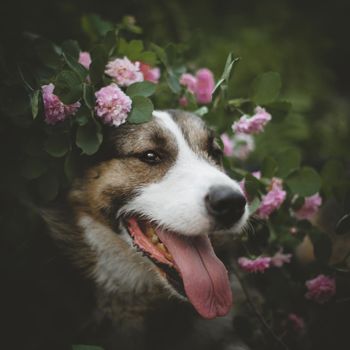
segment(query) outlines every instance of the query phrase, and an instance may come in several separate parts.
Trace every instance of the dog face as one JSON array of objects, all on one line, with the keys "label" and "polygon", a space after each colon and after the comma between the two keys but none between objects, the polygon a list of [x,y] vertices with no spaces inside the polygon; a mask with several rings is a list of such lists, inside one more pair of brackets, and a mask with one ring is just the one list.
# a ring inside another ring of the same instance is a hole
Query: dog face
[{"label": "dog face", "polygon": [[155,112],[152,121],[138,125],[124,125],[114,130],[106,145],[104,160],[89,168],[84,176],[76,182],[69,197],[77,212],[79,224],[82,228],[85,242],[96,254],[94,273],[97,282],[112,291],[123,289],[135,294],[141,288],[150,288],[156,284],[166,287],[170,293],[189,300],[203,317],[210,318],[227,314],[231,305],[231,293],[226,270],[213,251],[208,235],[225,231],[238,232],[246,222],[248,215],[246,200],[238,184],[224,173],[221,164],[221,152],[215,141],[214,133],[196,116],[187,112],[173,111],[169,112]]}]

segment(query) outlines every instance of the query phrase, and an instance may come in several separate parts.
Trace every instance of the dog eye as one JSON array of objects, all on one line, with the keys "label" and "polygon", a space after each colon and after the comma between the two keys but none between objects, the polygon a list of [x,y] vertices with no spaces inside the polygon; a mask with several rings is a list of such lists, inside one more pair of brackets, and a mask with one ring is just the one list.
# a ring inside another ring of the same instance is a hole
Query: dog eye
[{"label": "dog eye", "polygon": [[147,151],[143,153],[140,158],[141,161],[151,164],[158,164],[160,161],[161,163],[161,158],[156,152],[152,151]]}]

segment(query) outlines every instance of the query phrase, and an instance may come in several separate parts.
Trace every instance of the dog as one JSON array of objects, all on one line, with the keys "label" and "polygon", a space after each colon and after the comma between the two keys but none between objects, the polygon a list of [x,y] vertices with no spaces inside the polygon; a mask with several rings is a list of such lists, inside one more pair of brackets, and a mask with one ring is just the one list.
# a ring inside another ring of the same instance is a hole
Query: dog
[{"label": "dog", "polygon": [[154,111],[152,120],[142,124],[126,124],[109,130],[101,149],[77,178],[60,204],[40,211],[50,235],[59,251],[67,260],[88,285],[85,291],[90,290],[89,312],[71,342],[101,345],[105,350],[126,349],[188,349],[233,348],[231,317],[225,316],[231,313],[232,295],[228,272],[223,262],[216,256],[211,242],[240,232],[248,220],[248,205],[239,184],[225,173],[222,164],[222,152],[215,138],[215,133],[197,116],[191,113],[177,110]]}]

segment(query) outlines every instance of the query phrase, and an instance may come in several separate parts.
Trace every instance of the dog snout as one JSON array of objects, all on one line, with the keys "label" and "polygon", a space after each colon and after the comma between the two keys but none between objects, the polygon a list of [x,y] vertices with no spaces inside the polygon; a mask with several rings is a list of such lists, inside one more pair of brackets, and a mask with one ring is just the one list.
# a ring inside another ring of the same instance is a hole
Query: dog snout
[{"label": "dog snout", "polygon": [[205,198],[205,203],[209,214],[214,217],[218,226],[222,228],[229,228],[241,218],[244,213],[246,204],[246,199],[244,195],[228,186],[220,185],[210,187],[208,194],[207,194]]}]

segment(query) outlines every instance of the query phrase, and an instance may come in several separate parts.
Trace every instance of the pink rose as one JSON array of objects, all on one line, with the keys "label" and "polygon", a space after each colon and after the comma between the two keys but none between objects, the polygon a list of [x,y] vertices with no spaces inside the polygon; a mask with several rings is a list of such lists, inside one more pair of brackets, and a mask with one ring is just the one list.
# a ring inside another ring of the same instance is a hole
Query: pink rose
[{"label": "pink rose", "polygon": [[55,87],[51,82],[50,84],[41,86],[44,108],[45,122],[50,125],[53,125],[59,122],[63,121],[68,117],[74,115],[80,107],[80,102],[76,102],[72,104],[68,105],[63,104],[59,97],[54,94],[53,93]]},{"label": "pink rose", "polygon": [[275,254],[271,259],[271,264],[276,267],[281,267],[286,263],[290,263],[292,256],[292,254],[285,254],[283,253],[283,249],[281,248],[280,250],[275,253]]},{"label": "pink rose", "polygon": [[196,77],[189,73],[183,73],[181,76],[179,81],[181,85],[185,86],[190,93],[194,94],[196,90],[197,81]]},{"label": "pink rose", "polygon": [[325,302],[329,301],[331,297],[335,295],[336,291],[336,286],[335,279],[325,275],[321,274],[316,277],[316,278],[306,281],[306,286],[308,290],[305,296],[306,298],[314,301],[320,304],[324,304]]},{"label": "pink rose", "polygon": [[207,104],[211,102],[212,100],[212,92],[214,88],[215,84],[213,73],[208,69],[207,68],[203,68],[199,70],[198,70],[196,74],[196,78],[197,82],[195,90],[195,95],[198,103],[203,104]]},{"label": "pink rose", "polygon": [[286,197],[286,193],[282,188],[281,180],[277,179],[272,179],[271,185],[271,189],[269,191],[266,195],[262,196],[262,200],[260,206],[257,211],[257,215],[261,218],[263,219],[267,219],[274,211],[280,208]]},{"label": "pink rose", "polygon": [[89,69],[91,62],[92,62],[91,57],[89,52],[85,52],[81,51],[79,55],[79,60],[77,61],[87,69]]},{"label": "pink rose", "polygon": [[220,137],[223,143],[224,147],[223,151],[224,155],[229,157],[233,155],[233,143],[232,139],[227,135],[229,134],[223,133]]},{"label": "pink rose", "polygon": [[265,126],[272,118],[270,114],[263,108],[258,106],[255,110],[255,114],[252,116],[244,115],[237,121],[232,125],[233,132],[238,132],[246,134],[255,134],[259,133],[263,131]]},{"label": "pink rose", "polygon": [[140,71],[142,72],[144,79],[144,80],[149,81],[153,83],[158,83],[160,78],[160,69],[157,67],[153,68],[149,65],[141,62],[140,65]]},{"label": "pink rose", "polygon": [[96,104],[95,109],[97,116],[101,118],[104,123],[110,125],[118,126],[122,124],[126,121],[128,114],[131,109],[132,101],[116,84],[112,83],[112,84],[102,88],[95,93],[96,99]]},{"label": "pink rose", "polygon": [[313,217],[318,211],[322,203],[322,199],[318,193],[317,193],[312,196],[308,197],[306,197],[304,203],[301,208],[294,212],[294,216],[299,220],[305,220],[303,219],[309,220],[313,218]]},{"label": "pink rose", "polygon": [[119,86],[128,86],[134,83],[143,81],[144,79],[142,72],[140,70],[140,63],[136,62],[132,63],[126,56],[122,59],[118,58],[111,61],[107,64],[105,72],[108,76],[112,77]]},{"label": "pink rose", "polygon": [[263,272],[270,267],[271,262],[271,258],[269,257],[259,257],[255,259],[250,259],[245,257],[241,257],[238,259],[238,263],[242,270],[246,271],[247,272],[252,272],[254,273],[259,272]]}]

